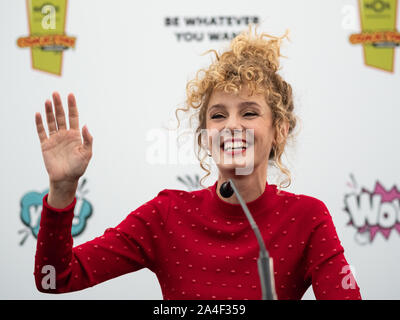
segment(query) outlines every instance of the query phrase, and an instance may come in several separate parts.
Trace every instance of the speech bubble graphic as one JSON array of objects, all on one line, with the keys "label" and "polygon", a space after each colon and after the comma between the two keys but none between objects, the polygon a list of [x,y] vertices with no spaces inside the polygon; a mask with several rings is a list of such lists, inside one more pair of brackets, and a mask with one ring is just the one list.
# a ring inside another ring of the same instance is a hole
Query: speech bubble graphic
[{"label": "speech bubble graphic", "polygon": [[[20,205],[20,217],[22,222],[27,228],[19,230],[18,233],[24,233],[22,240],[20,241],[20,245],[23,245],[29,235],[32,234],[34,238],[37,238],[40,226],[40,221],[42,209],[42,204],[43,198],[49,191],[47,188],[45,191],[41,192],[32,191],[28,192],[21,198]],[[84,197],[88,191],[84,189],[87,180],[83,179],[77,190],[76,197],[77,201],[74,210],[74,216],[71,229],[71,236],[74,237],[80,235],[86,227],[88,218],[93,214],[93,205]]]},{"label": "speech bubble graphic", "polygon": [[344,200],[345,206],[343,210],[349,215],[350,219],[348,224],[356,228],[355,240],[360,244],[372,243],[378,233],[382,234],[384,239],[388,240],[392,231],[395,230],[400,234],[400,193],[397,186],[393,186],[391,190],[386,190],[383,186],[381,182],[377,181],[372,192],[364,187],[359,188],[352,175],[353,183],[348,184],[355,191],[345,195]]}]

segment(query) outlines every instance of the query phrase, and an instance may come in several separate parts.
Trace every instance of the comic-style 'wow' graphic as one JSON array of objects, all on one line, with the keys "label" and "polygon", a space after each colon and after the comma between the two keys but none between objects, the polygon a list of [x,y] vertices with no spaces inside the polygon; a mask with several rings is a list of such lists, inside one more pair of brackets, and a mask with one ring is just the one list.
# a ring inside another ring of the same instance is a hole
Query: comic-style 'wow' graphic
[{"label": "comic-style 'wow' graphic", "polygon": [[[43,197],[48,193],[48,189],[42,192],[36,192],[34,191],[26,193],[22,198],[20,204],[21,208],[20,213],[21,222],[27,227],[18,231],[18,233],[22,233],[23,237],[19,244],[23,245],[30,234],[32,234],[36,239],[39,231]],[[84,189],[87,180],[83,179],[77,190],[76,197],[77,200],[74,211],[74,217],[72,223],[71,233],[72,237],[76,236],[82,233],[86,226],[88,218],[92,215],[93,209],[92,204],[84,198],[88,191]]]},{"label": "comic-style 'wow' graphic", "polygon": [[356,241],[360,244],[372,243],[378,233],[382,234],[384,239],[388,240],[392,231],[396,230],[400,235],[400,192],[395,185],[390,190],[386,190],[378,180],[375,184],[375,186],[371,192],[366,187],[359,187],[352,174],[351,177],[352,182],[347,185],[355,191],[346,195],[344,199],[345,206],[344,210],[349,214],[350,220],[348,224],[353,226],[357,230],[355,237]]},{"label": "comic-style 'wow' graphic", "polygon": [[16,44],[21,48],[30,48],[31,52],[32,68],[38,70],[44,71],[52,74],[61,75],[62,67],[63,51],[67,49],[75,47],[76,38],[65,35],[65,28],[67,5],[67,0],[26,0],[30,35],[26,37],[19,37]]}]

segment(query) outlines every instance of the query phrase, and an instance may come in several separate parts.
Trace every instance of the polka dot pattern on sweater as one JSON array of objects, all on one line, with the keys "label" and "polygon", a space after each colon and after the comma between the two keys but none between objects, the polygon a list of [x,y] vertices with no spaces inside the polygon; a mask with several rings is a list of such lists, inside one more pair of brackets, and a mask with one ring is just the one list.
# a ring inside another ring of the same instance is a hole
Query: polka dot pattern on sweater
[{"label": "polka dot pattern on sweater", "polygon": [[[54,209],[47,204],[47,194],[43,199],[43,208],[35,260],[34,274],[38,290],[45,292],[67,292],[81,290],[124,274],[147,268],[155,273],[159,281],[164,299],[219,299],[223,300],[240,299],[245,300],[262,299],[257,262],[259,254],[258,242],[239,204],[231,204],[218,197],[215,184],[206,189],[189,192],[178,190],[164,189],[154,198],[133,211],[116,227],[106,229],[104,234],[76,247],[72,247],[71,227],[76,199],[65,209]],[[278,299],[300,299],[311,284],[317,299],[361,299],[359,289],[344,257],[344,252],[328,210],[322,201],[305,195],[298,195],[283,191],[278,196],[276,185],[267,184],[263,195],[247,204],[259,228],[268,251],[273,260],[274,278]],[[58,276],[56,289],[41,289],[42,276],[41,267],[46,264],[52,264],[56,269]]]}]

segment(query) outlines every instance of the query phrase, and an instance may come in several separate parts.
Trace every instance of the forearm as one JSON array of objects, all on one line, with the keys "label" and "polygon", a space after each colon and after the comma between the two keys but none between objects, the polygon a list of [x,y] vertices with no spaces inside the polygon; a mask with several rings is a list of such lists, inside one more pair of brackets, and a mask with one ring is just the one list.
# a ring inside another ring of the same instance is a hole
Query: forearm
[{"label": "forearm", "polygon": [[320,265],[315,267],[311,273],[313,289],[315,296],[317,300],[361,300],[360,289],[352,272],[350,266],[345,258],[343,253],[337,254],[339,255],[334,256]]},{"label": "forearm", "polygon": [[74,214],[75,201],[56,212],[48,209],[44,199],[39,231],[38,235],[35,259],[35,279],[38,290],[42,292],[53,293],[58,293],[64,290],[63,285],[60,284],[60,275],[64,274],[71,268],[72,254],[72,242],[71,231],[72,221]]},{"label": "forearm", "polygon": [[[43,200],[43,207],[38,236],[35,259],[35,270],[34,274],[37,289],[44,293],[63,293],[81,290],[121,275],[138,270],[150,264],[147,256],[143,254],[149,248],[149,252],[155,252],[150,243],[144,248],[139,246],[135,236],[141,236],[147,233],[146,239],[152,239],[153,230],[149,229],[144,221],[138,218],[133,213],[115,228],[107,228],[103,235],[86,242],[74,248],[71,233],[72,222],[74,215],[75,201],[62,209],[50,208],[45,196]],[[155,208],[148,205],[137,209],[150,214]],[[137,233],[131,233],[131,224],[135,224]],[[54,270],[53,275],[48,269]],[[51,276],[54,280],[51,286]],[[160,235],[160,230],[155,231]]]}]

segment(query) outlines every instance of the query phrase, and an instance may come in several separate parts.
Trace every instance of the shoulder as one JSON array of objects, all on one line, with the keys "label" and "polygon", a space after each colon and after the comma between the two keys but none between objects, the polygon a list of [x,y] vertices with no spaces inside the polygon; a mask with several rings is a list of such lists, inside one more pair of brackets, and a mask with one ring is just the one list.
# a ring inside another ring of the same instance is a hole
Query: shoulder
[{"label": "shoulder", "polygon": [[205,195],[211,191],[211,186],[208,186],[210,187],[190,191],[179,189],[174,189],[170,188],[161,190],[158,194],[159,197],[159,195],[163,196],[167,196],[175,198],[186,199],[192,198],[193,199],[200,197],[204,198]]},{"label": "shoulder", "polygon": [[159,204],[159,202],[168,202],[169,204],[184,203],[190,203],[202,201],[205,199],[210,191],[207,188],[193,191],[189,191],[178,189],[164,189],[159,192],[156,197],[152,200]]},{"label": "shoulder", "polygon": [[[162,220],[164,225],[168,219],[169,214],[171,210],[177,211],[188,210],[189,207],[193,207],[193,203],[201,203],[204,199],[206,192],[208,192],[206,189],[188,192],[188,191],[176,189],[163,189],[154,196],[134,210],[127,216],[128,220],[132,218],[138,218],[150,224],[157,221]],[[195,208],[200,207],[197,204]]]},{"label": "shoulder", "polygon": [[[282,207],[286,208],[288,222],[289,221],[296,221],[296,228],[298,237],[304,239],[311,239],[308,241],[325,241],[330,244],[335,242],[336,250],[340,250],[340,243],[332,217],[326,204],[320,199],[313,196],[302,194],[296,194],[288,192],[280,192],[284,194]],[[321,244],[318,243],[317,248]]]},{"label": "shoulder", "polygon": [[302,194],[298,194],[282,190],[280,190],[279,195],[275,196],[279,199],[280,197],[282,205],[286,207],[289,211],[294,211],[297,216],[301,216],[306,219],[310,218],[315,221],[324,218],[329,218],[331,217],[328,209],[325,203],[321,200],[313,196]]}]

